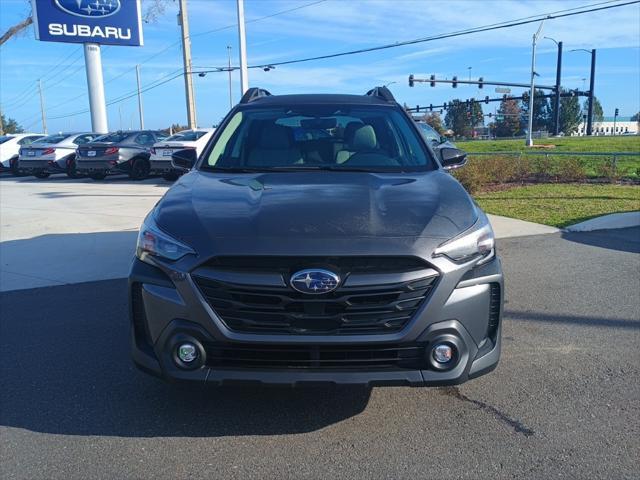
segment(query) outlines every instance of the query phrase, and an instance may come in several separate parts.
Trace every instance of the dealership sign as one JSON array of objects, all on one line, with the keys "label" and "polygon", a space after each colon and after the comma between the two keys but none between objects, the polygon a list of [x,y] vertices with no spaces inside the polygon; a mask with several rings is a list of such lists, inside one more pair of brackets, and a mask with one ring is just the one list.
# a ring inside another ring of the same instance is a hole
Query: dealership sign
[{"label": "dealership sign", "polygon": [[43,41],[79,43],[96,43],[106,45],[118,45],[139,46],[143,44],[141,17],[140,0],[32,0],[36,38]]}]

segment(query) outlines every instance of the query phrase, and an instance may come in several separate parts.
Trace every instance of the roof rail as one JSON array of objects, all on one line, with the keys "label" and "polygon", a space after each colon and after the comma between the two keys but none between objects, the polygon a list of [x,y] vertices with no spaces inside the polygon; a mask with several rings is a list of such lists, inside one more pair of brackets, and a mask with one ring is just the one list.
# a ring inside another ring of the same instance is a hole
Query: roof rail
[{"label": "roof rail", "polygon": [[385,86],[378,86],[370,90],[365,94],[368,96],[372,96],[377,97],[389,102],[396,102],[395,98],[389,89]]},{"label": "roof rail", "polygon": [[242,97],[240,101],[241,104],[249,103],[263,97],[271,96],[271,93],[267,90],[255,87],[252,87],[247,90]]}]

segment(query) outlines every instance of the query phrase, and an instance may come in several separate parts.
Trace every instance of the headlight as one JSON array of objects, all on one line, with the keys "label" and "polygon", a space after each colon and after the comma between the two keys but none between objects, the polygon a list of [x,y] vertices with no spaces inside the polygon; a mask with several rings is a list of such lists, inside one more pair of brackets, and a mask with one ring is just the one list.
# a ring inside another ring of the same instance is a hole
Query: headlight
[{"label": "headlight", "polygon": [[147,216],[140,229],[137,241],[136,255],[140,260],[146,261],[148,255],[159,257],[167,260],[174,261],[179,259],[186,255],[195,253],[190,247],[173,238],[159,229],[154,220],[152,213]]},{"label": "headlight", "polygon": [[495,240],[493,231],[487,217],[483,212],[479,212],[479,218],[473,226],[458,236],[444,243],[434,250],[433,256],[445,256],[454,261],[460,263],[470,261],[476,258],[486,257],[483,261],[489,260],[494,254]]}]

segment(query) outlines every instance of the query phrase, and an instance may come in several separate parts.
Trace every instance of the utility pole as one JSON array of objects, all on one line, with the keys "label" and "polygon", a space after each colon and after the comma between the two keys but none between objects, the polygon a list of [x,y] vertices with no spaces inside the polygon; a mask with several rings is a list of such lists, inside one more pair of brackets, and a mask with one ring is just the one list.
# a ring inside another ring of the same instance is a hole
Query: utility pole
[{"label": "utility pole", "polygon": [[136,67],[137,89],[138,104],[139,112],[140,129],[143,130],[144,128],[144,119],[143,108],[141,88],[140,71],[140,66],[139,63]]},{"label": "utility pole", "polygon": [[587,126],[587,135],[592,135],[593,119],[594,95],[595,68],[596,56],[596,50],[592,48],[591,53],[591,67],[590,76],[589,99],[588,109]]},{"label": "utility pole", "polygon": [[181,26],[184,73],[187,114],[188,125],[191,130],[197,127],[195,100],[192,74],[191,45],[187,7],[187,0],[179,0],[179,12],[178,19]]},{"label": "utility pole", "polygon": [[544,23],[544,19],[540,25],[537,31],[533,36],[532,47],[532,57],[531,76],[530,87],[528,121],[528,128],[526,144],[529,148],[533,146],[532,134],[533,124],[534,90],[535,92],[535,78],[536,74],[535,69],[535,62],[536,46],[537,40],[542,30]]},{"label": "utility pole", "polygon": [[241,96],[249,89],[248,82],[247,53],[246,52],[246,37],[244,15],[244,0],[237,0],[237,11],[238,23],[239,45],[240,67],[241,92]]},{"label": "utility pole", "polygon": [[38,81],[38,86],[40,101],[41,112],[42,124],[42,129],[44,134],[47,134],[47,127],[46,122],[45,107],[44,98],[42,88],[42,83],[40,78]]},{"label": "utility pole", "polygon": [[91,116],[92,131],[98,133],[108,133],[108,125],[104,87],[100,45],[95,43],[85,43],[84,48],[85,64]]},{"label": "utility pole", "polygon": [[228,58],[228,69],[229,91],[229,100],[230,110],[233,106],[232,89],[232,80],[231,59],[231,46],[227,46]]}]

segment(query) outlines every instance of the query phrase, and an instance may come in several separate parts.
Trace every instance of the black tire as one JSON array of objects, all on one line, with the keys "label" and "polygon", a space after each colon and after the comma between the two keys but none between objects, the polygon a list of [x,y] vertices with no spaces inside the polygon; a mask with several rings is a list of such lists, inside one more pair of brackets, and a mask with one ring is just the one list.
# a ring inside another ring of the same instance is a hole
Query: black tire
[{"label": "black tire", "polygon": [[141,180],[146,179],[149,175],[150,169],[150,165],[147,159],[141,158],[137,158],[133,160],[130,171],[129,176],[132,180]]},{"label": "black tire", "polygon": [[19,164],[18,159],[17,157],[10,159],[10,168],[12,175],[18,177],[20,176],[24,176],[19,172],[18,168]]},{"label": "black tire", "polygon": [[83,177],[83,175],[77,172],[77,165],[75,159],[75,157],[74,157],[70,159],[68,164],[66,173],[69,178],[75,179]]},{"label": "black tire", "polygon": [[173,173],[173,172],[171,173],[167,173],[163,175],[163,178],[167,181],[172,181],[172,182],[177,180],[179,176],[177,173]]},{"label": "black tire", "polygon": [[92,173],[89,175],[91,179],[96,180],[102,180],[106,178],[106,173]]},{"label": "black tire", "polygon": [[45,171],[38,171],[40,172],[35,172],[34,175],[37,178],[41,179],[48,178],[50,175],[50,173]]}]

